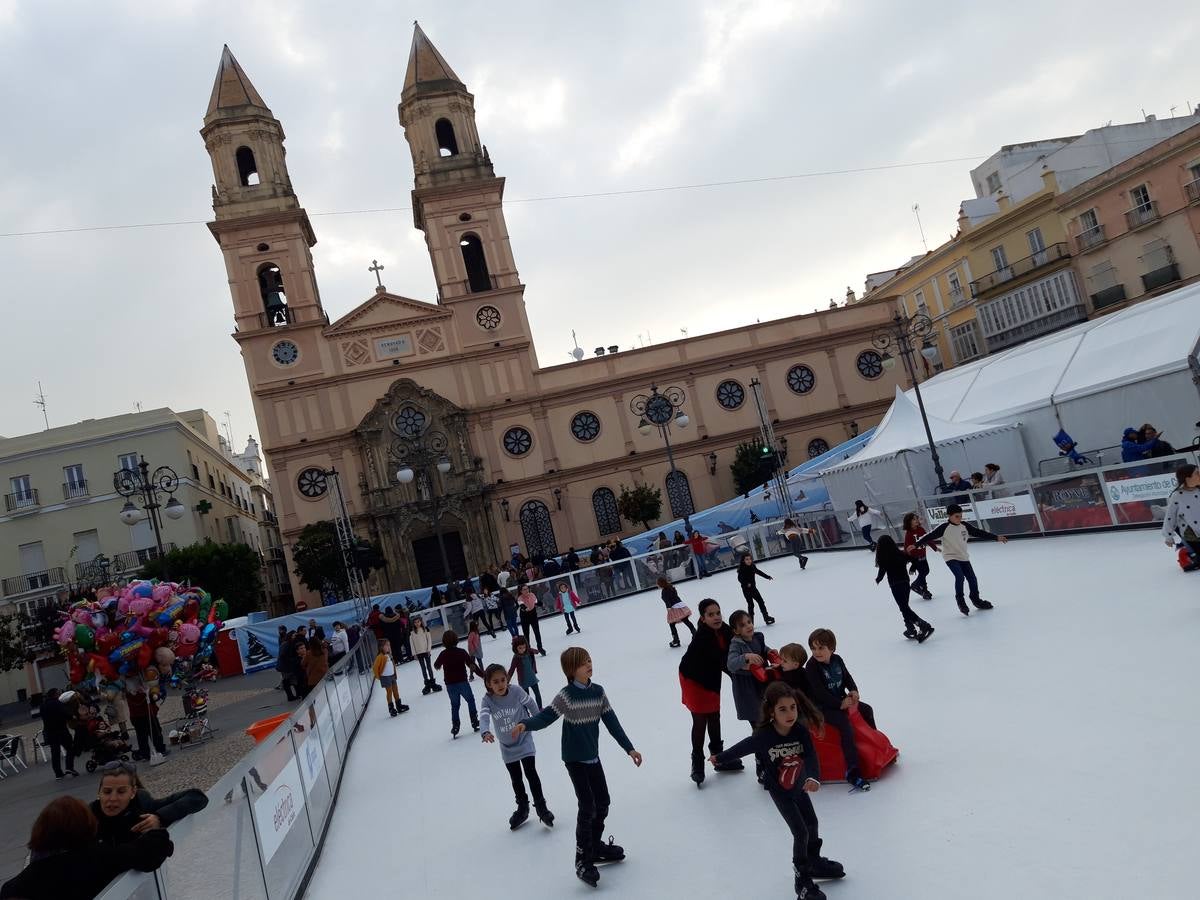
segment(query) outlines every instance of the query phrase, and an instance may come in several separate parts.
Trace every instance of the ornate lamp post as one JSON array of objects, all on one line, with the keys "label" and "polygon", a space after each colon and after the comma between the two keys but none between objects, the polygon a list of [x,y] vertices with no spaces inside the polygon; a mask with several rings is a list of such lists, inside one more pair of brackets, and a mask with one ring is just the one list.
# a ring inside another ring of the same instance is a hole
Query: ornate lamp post
[{"label": "ornate lamp post", "polygon": [[915,355],[918,345],[922,356],[931,360],[937,358],[938,350],[932,338],[933,324],[927,315],[921,314],[909,317],[897,311],[890,325],[884,326],[877,330],[872,337],[872,344],[881,351],[884,368],[889,370],[895,367],[895,359],[889,351],[894,347],[902,359],[913,385],[937,480],[939,494],[949,493],[949,489],[931,431],[919,385],[916,368]]},{"label": "ornate lamp post", "polygon": [[[391,456],[401,464],[396,473],[397,482],[407,485],[417,479],[417,498],[431,502],[432,508],[431,516],[447,586],[447,595],[451,601],[457,600],[457,589],[446,551],[441,520],[447,508],[444,493],[435,482],[433,473],[436,468],[440,480],[451,473],[453,466],[446,452],[450,442],[443,432],[436,430],[430,430],[392,442]],[[507,512],[507,504],[502,502]]]},{"label": "ornate lamp post", "polygon": [[[151,475],[149,465],[143,456],[135,468],[121,469],[114,473],[113,482],[116,492],[127,499],[120,513],[121,521],[130,527],[149,517],[152,523],[158,556],[164,556],[160,510],[170,519],[177,520],[186,515],[186,507],[173,495],[179,486],[179,479],[175,471],[168,466],[159,466]],[[169,498],[164,504],[160,501],[163,494]],[[140,504],[140,509],[134,502],[135,498]]]},{"label": "ornate lamp post", "polygon": [[[652,383],[649,394],[637,394],[630,402],[630,411],[639,418],[637,429],[644,436],[649,436],[657,427],[665,443],[669,464],[668,487],[668,499],[671,500],[672,486],[678,485],[679,472],[676,468],[670,438],[670,427],[686,428],[691,421],[681,407],[686,398],[685,392],[680,387],[670,386],[661,391]],[[686,533],[690,536],[693,531],[688,514],[692,512],[689,492],[686,502],[682,516]]]}]

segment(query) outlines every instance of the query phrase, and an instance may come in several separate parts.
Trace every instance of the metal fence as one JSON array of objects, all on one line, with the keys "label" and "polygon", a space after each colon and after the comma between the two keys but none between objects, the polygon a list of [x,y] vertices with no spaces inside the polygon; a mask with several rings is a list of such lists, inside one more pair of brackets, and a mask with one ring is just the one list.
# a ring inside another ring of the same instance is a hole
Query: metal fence
[{"label": "metal fence", "polygon": [[129,873],[114,881],[100,897],[104,900],[172,900],[201,897],[207,900],[289,900],[299,895],[315,859],[330,818],[350,746],[372,691],[371,665],[377,651],[373,635],[367,630],[356,646],[296,708],[286,721],[240,760],[208,792],[209,806],[170,828],[176,852],[156,873]]}]

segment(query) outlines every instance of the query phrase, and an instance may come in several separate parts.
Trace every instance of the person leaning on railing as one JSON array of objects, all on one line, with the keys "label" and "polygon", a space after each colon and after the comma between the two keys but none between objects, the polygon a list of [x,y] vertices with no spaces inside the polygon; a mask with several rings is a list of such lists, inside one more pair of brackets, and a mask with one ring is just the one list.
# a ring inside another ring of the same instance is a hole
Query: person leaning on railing
[{"label": "person leaning on railing", "polygon": [[173,852],[173,845],[165,828],[152,828],[138,834],[130,841],[114,846],[106,846],[96,839],[99,826],[95,815],[83,802],[73,797],[58,797],[42,809],[34,823],[28,844],[31,856],[25,869],[0,887],[0,897],[4,900],[89,900],[102,892],[111,880],[131,869],[146,872],[155,871]]},{"label": "person leaning on railing", "polygon": [[140,836],[156,829],[166,829],[183,818],[204,809],[209,800],[202,790],[189,789],[157,799],[143,788],[138,780],[136,767],[131,763],[116,761],[101,767],[97,799],[91,802],[90,808],[98,823],[98,839],[104,846],[117,847],[134,842]]}]

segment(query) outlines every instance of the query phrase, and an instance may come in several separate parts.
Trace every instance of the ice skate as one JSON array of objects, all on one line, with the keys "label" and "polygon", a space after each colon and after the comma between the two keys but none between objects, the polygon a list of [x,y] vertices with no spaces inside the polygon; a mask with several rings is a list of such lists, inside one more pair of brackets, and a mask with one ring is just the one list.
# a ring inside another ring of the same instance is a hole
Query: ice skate
[{"label": "ice skate", "polygon": [[456,722],[452,724],[451,734],[453,739],[455,739],[459,733],[460,729],[460,724]]},{"label": "ice skate", "polygon": [[699,754],[693,753],[691,759],[691,771],[690,778],[694,781],[698,788],[702,785],[705,779],[704,760],[703,756]]},{"label": "ice skate", "polygon": [[423,687],[421,693],[427,696],[433,692],[431,685],[427,681]]},{"label": "ice skate", "polygon": [[509,824],[510,830],[515,830],[527,821],[529,816],[529,806],[527,801],[519,802],[516,809],[509,819]]},{"label": "ice skate", "polygon": [[902,636],[908,639],[918,639],[918,633],[914,626],[909,625],[902,634]]},{"label": "ice skate", "polygon": [[389,716],[394,717],[398,715],[398,714],[396,709],[389,699],[388,704]]},{"label": "ice skate", "polygon": [[916,638],[918,643],[922,643],[930,637],[935,632],[935,627],[925,621],[921,626],[920,632]]},{"label": "ice skate", "polygon": [[669,644],[669,648],[677,648],[681,646],[681,642],[677,639],[673,639]]},{"label": "ice skate", "polygon": [[[815,855],[809,859],[808,874],[811,879],[839,879],[845,877],[845,870],[841,863],[819,855]],[[817,853],[819,854],[819,847],[820,841],[818,841]]]},{"label": "ice skate", "polygon": [[772,617],[764,614],[764,621],[766,625],[774,625],[776,620]]},{"label": "ice skate", "polygon": [[[718,764],[714,767],[715,771],[719,773],[739,772],[744,771],[745,767],[741,759],[736,759],[728,763]],[[716,741],[709,744],[710,755],[719,755],[723,750],[723,741]]]},{"label": "ice skate", "polygon": [[535,806],[535,811],[540,821],[547,827],[553,828],[555,819],[554,815],[545,805]]},{"label": "ice skate", "polygon": [[599,879],[599,873],[589,856],[580,847],[576,848],[575,870],[578,878],[593,887],[597,886]]},{"label": "ice skate", "polygon": [[409,706],[402,703],[397,704],[397,714],[402,714],[410,710]]},{"label": "ice skate", "polygon": [[807,557],[802,556],[800,559],[800,566],[803,572],[806,567],[808,561]]},{"label": "ice skate", "polygon": [[970,611],[965,601],[962,597],[958,597],[956,600],[959,611],[965,616],[969,615]]},{"label": "ice skate", "polygon": [[472,717],[471,721],[472,727],[474,732],[480,732],[480,724],[477,718]]},{"label": "ice skate", "polygon": [[816,886],[809,873],[795,869],[794,886],[797,900],[826,900],[826,895],[820,888]]},{"label": "ice skate", "polygon": [[989,610],[993,609],[993,604],[988,601],[984,600],[977,595],[972,597],[971,598],[971,602],[977,609],[984,610]]},{"label": "ice skate", "polygon": [[602,839],[598,839],[593,852],[593,860],[596,865],[618,862],[625,860],[625,852],[622,846],[614,844],[612,836],[605,844]]},{"label": "ice skate", "polygon": [[860,771],[857,767],[853,767],[847,771],[845,778],[846,782],[851,785],[851,792],[858,791],[869,791],[871,786],[870,782],[863,778]]}]

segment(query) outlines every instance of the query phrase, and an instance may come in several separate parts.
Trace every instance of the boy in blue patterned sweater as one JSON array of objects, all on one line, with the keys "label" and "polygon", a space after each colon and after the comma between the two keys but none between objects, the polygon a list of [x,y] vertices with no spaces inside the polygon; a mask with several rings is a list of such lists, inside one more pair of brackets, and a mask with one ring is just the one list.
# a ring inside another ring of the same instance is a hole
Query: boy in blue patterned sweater
[{"label": "boy in blue patterned sweater", "polygon": [[518,723],[511,732],[514,740],[527,730],[539,730],[548,726],[561,716],[564,720],[562,735],[562,757],[576,793],[579,806],[576,833],[576,875],[591,886],[596,886],[600,879],[596,864],[624,860],[624,849],[611,841],[603,844],[603,831],[610,801],[605,777],[599,757],[599,724],[602,720],[611,735],[640,768],[642,757],[625,734],[601,686],[592,682],[592,661],[589,653],[581,647],[568,647],[561,655],[561,664],[568,683],[541,712]]}]

